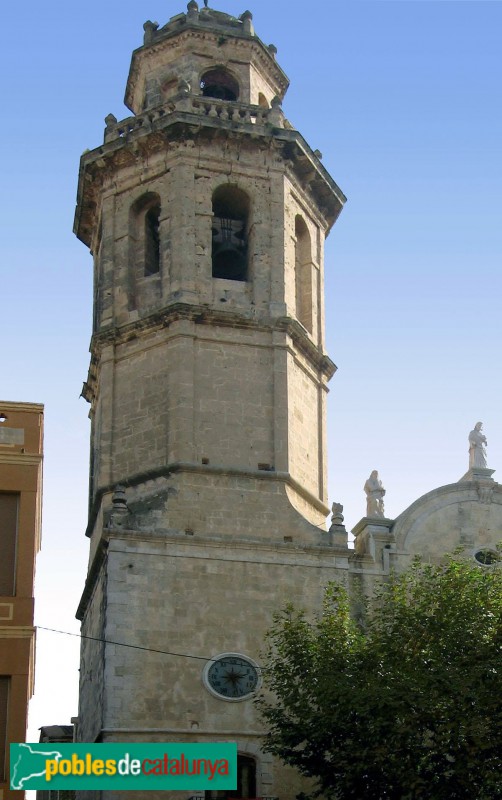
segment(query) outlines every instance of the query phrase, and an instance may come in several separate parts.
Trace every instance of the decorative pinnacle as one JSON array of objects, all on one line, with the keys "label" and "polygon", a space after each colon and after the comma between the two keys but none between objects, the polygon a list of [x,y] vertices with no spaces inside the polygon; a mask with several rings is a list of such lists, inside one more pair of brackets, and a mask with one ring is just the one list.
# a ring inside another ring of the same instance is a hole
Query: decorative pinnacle
[{"label": "decorative pinnacle", "polygon": [[331,527],[338,525],[343,525],[344,520],[343,511],[343,505],[339,503],[335,502],[332,505]]},{"label": "decorative pinnacle", "polygon": [[159,27],[159,22],[152,22],[151,20],[147,20],[143,25],[144,33],[144,44],[149,44],[152,42],[156,32]]}]

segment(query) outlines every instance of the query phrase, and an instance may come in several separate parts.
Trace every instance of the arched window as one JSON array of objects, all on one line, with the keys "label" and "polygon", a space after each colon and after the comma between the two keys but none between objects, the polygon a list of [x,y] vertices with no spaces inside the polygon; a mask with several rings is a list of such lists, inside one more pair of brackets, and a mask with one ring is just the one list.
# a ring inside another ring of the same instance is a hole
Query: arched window
[{"label": "arched window", "polygon": [[217,188],[213,195],[212,206],[213,212],[212,235],[212,277],[230,280],[247,281],[249,199],[247,194],[234,185],[227,184]]},{"label": "arched window", "polygon": [[296,304],[296,316],[303,326],[311,333],[313,332],[312,313],[312,264],[311,241],[309,232],[306,224],[302,217],[297,215],[295,219],[295,282]]},{"label": "arched window", "polygon": [[159,225],[161,205],[159,196],[155,193],[148,192],[135,201],[131,209],[131,220],[130,229],[135,267],[135,271],[138,277],[147,277],[158,274],[160,270],[160,248]]},{"label": "arched window", "polygon": [[265,108],[269,108],[270,107],[268,102],[264,94],[260,92],[259,91],[258,98],[258,105]]},{"label": "arched window", "polygon": [[238,100],[239,94],[239,85],[235,78],[223,67],[211,69],[202,75],[200,85],[203,96],[216,98],[221,100],[232,101]]},{"label": "arched window", "polygon": [[134,309],[141,309],[145,311],[157,305],[161,295],[161,267],[160,222],[161,208],[159,195],[153,192],[147,192],[137,199],[131,206],[129,220],[129,308]]}]

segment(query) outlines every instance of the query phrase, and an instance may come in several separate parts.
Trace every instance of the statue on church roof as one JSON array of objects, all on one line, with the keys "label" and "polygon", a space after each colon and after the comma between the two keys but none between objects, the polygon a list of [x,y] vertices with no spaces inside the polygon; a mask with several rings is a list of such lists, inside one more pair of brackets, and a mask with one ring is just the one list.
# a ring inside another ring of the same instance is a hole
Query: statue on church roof
[{"label": "statue on church roof", "polygon": [[477,422],[473,430],[469,434],[469,468],[487,468],[487,463],[486,449],[487,441],[486,437],[482,432],[482,422]]},{"label": "statue on church roof", "polygon": [[364,485],[364,490],[367,497],[367,508],[366,517],[384,517],[384,503],[383,499],[386,492],[383,486],[382,482],[379,478],[377,470],[373,470]]}]

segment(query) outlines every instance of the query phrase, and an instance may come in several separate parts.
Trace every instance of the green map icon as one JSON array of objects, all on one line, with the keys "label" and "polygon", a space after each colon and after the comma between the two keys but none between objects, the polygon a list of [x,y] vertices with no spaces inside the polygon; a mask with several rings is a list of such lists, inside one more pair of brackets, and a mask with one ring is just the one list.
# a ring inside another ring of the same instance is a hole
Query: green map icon
[{"label": "green map icon", "polygon": [[45,777],[47,757],[58,761],[62,756],[62,753],[58,751],[36,750],[37,745],[27,744],[16,744],[11,746],[11,789],[18,790],[23,790],[29,788],[29,781],[36,778]]}]

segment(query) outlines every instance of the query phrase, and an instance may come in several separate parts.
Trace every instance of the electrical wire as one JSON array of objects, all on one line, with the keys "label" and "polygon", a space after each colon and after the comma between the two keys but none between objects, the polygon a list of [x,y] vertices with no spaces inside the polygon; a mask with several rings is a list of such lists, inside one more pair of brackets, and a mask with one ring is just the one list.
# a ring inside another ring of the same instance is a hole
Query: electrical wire
[{"label": "electrical wire", "polygon": [[142,646],[136,645],[90,636],[84,634],[74,633],[37,625],[38,629],[65,635],[98,642],[105,644],[109,644],[143,651],[178,657],[204,661],[206,662],[220,660],[213,658],[183,653],[180,653]]}]

